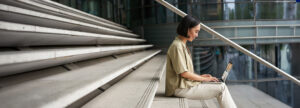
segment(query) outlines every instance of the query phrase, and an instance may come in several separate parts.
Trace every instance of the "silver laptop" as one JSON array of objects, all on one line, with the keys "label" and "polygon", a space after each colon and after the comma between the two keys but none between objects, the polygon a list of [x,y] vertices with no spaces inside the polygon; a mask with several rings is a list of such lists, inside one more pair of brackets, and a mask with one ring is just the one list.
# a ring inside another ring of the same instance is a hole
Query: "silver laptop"
[{"label": "silver laptop", "polygon": [[231,69],[232,69],[232,65],[233,65],[231,61],[230,60],[221,78],[218,78],[219,82],[202,82],[205,83],[223,83],[224,81],[224,84],[228,76]]}]

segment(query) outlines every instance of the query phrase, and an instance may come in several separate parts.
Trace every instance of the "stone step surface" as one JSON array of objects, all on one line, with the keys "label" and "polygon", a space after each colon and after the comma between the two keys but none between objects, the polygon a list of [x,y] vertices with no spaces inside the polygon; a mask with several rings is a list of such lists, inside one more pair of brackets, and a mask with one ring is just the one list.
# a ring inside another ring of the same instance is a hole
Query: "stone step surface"
[{"label": "stone step surface", "polygon": [[63,17],[52,15],[45,13],[40,12],[17,7],[5,4],[0,4],[0,16],[1,14],[0,20],[24,24],[34,25],[48,27],[53,28],[57,28],[70,30],[88,32],[105,34],[122,36],[129,37],[138,37],[138,35],[132,33],[109,28],[92,24],[87,23]]},{"label": "stone step surface", "polygon": [[93,46],[63,47],[46,47],[26,49],[19,51],[4,51],[0,53],[0,76],[10,75],[13,74],[31,71],[49,67],[54,66],[61,65],[74,62],[79,61],[96,58],[100,57],[125,53],[142,50],[152,47],[152,45],[131,45],[129,46],[101,46],[97,47]]},{"label": "stone step surface", "polygon": [[1,79],[0,84],[0,95],[1,107],[8,108],[35,108],[39,107],[50,108],[57,108],[66,107],[74,102],[79,99],[90,93],[113,79],[136,66],[144,62],[160,52],[160,50],[150,50],[133,54],[115,59],[111,59],[92,65],[82,68],[69,71],[62,70],[61,68],[51,68],[47,70],[42,70],[38,72],[33,72],[27,73],[31,75],[24,74],[3,78]]},{"label": "stone step surface", "polygon": [[155,95],[155,97],[152,104],[151,108],[188,108],[188,102],[186,98],[170,97],[165,96],[165,72],[164,72],[157,91]]},{"label": "stone step surface", "polygon": [[116,84],[111,87],[101,94],[85,105],[84,104],[83,108],[150,108],[152,102],[159,83],[161,77],[163,72],[165,71],[166,59],[165,55],[157,55],[157,56],[147,62],[138,68]]},{"label": "stone step surface", "polygon": [[95,33],[82,32],[78,31],[51,28],[32,25],[15,23],[3,21],[0,21],[0,32],[1,38],[0,43],[0,47],[13,47],[42,46],[56,45],[55,46],[61,45],[59,46],[66,45],[118,45],[133,44],[137,44],[145,42],[145,40],[143,39],[132,38],[114,35],[110,35]]},{"label": "stone step surface", "polygon": [[84,22],[91,24],[95,24],[99,26],[103,26],[105,27],[114,29],[122,31],[131,32],[130,30],[126,29],[127,28],[123,26],[110,21],[106,20],[102,18],[97,18],[97,20],[89,17],[90,16],[96,17],[96,16],[88,14],[84,12],[82,12],[76,9],[74,9],[58,3],[50,1],[34,0],[1,0],[0,2],[6,4],[17,7],[27,9],[36,11],[53,15],[71,19],[79,21]]}]

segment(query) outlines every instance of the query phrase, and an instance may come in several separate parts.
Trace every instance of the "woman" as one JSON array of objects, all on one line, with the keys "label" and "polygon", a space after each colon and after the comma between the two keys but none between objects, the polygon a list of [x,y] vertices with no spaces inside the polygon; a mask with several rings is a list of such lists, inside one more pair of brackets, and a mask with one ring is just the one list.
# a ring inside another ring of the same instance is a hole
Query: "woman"
[{"label": "woman", "polygon": [[167,58],[166,81],[166,96],[172,96],[183,97],[191,99],[210,99],[216,97],[221,107],[222,108],[237,108],[228,90],[226,85],[223,83],[200,83],[203,82],[218,82],[217,78],[212,76],[209,74],[198,75],[194,73],[193,64],[190,52],[186,44],[187,41],[191,42],[197,37],[200,30],[200,22],[191,16],[187,15],[181,21],[177,28],[177,32],[178,36],[176,38],[170,46],[167,53]]}]

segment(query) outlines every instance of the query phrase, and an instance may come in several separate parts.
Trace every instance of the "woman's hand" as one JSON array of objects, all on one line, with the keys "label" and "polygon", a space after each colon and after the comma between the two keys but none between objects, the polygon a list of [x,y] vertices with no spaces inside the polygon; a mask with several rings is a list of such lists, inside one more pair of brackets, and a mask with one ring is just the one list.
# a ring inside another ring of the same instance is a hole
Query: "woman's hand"
[{"label": "woman's hand", "polygon": [[208,74],[204,74],[199,76],[206,78],[205,79],[204,81],[207,82],[218,82],[219,81],[218,78],[211,76],[213,75]]},{"label": "woman's hand", "polygon": [[204,74],[202,75],[199,76],[206,77],[213,77],[209,74]]},{"label": "woman's hand", "polygon": [[215,77],[213,77],[209,74],[198,75],[194,73],[188,72],[184,72],[180,74],[181,76],[181,77],[196,81],[211,82],[218,82],[218,79]]},{"label": "woman's hand", "polygon": [[206,77],[205,83],[206,82],[219,82],[218,78],[214,77],[210,76],[212,77]]}]

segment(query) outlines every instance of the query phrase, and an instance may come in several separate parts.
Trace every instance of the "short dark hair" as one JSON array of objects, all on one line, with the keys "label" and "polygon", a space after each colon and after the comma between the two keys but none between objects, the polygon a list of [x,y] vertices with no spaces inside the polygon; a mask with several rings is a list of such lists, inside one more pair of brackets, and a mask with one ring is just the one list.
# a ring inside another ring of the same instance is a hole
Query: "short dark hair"
[{"label": "short dark hair", "polygon": [[188,31],[188,29],[192,28],[196,26],[200,23],[200,21],[189,15],[186,15],[181,21],[177,27],[177,34],[188,38],[189,36],[187,35]]}]

